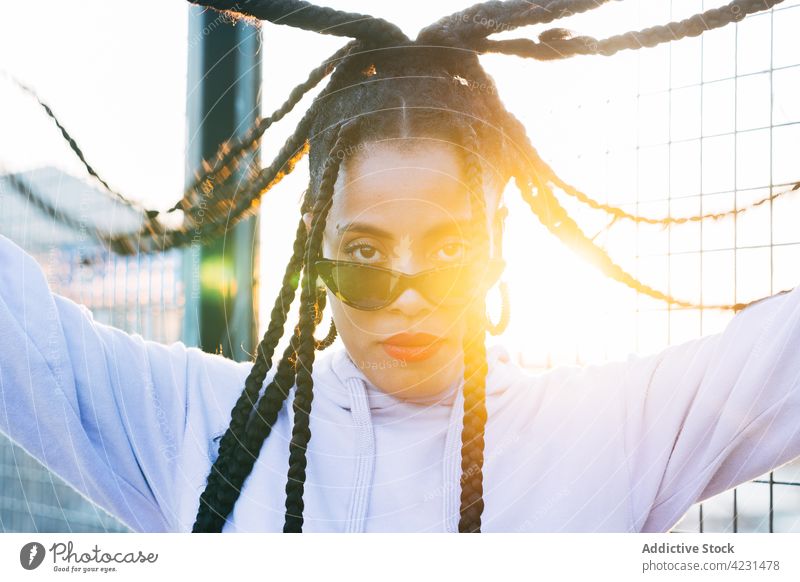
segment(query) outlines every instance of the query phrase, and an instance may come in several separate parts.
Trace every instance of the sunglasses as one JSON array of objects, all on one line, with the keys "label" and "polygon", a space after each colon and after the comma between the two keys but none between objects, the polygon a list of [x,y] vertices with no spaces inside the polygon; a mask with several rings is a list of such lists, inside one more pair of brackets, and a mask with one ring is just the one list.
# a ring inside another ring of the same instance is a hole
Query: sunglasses
[{"label": "sunglasses", "polygon": [[490,287],[499,277],[505,265],[504,260],[496,259],[484,263],[472,265],[461,263],[454,265],[430,269],[411,275],[385,268],[354,262],[320,259],[315,264],[318,275],[329,289],[345,304],[360,310],[379,310],[393,303],[406,289],[413,288],[433,304],[451,307],[465,305],[473,299],[479,290]]}]

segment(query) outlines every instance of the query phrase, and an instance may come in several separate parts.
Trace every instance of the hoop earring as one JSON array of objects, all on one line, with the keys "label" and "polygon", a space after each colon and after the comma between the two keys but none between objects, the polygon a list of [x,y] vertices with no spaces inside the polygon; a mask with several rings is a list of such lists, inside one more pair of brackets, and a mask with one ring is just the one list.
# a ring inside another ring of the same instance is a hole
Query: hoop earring
[{"label": "hoop earring", "polygon": [[315,350],[321,351],[327,348],[334,343],[338,333],[335,326],[335,323],[332,318],[331,321],[329,331],[325,338],[318,340],[315,337]]},{"label": "hoop earring", "polygon": [[[331,320],[329,330],[326,336],[322,340],[314,338],[314,347],[316,351],[321,351],[333,344],[337,336],[337,332],[333,318],[331,316]],[[326,288],[323,286],[317,286],[316,292],[317,296],[315,307],[315,325],[319,325],[322,321],[325,302],[325,298]],[[323,308],[319,309],[321,305]]]},{"label": "hoop earring", "polygon": [[510,303],[507,285],[505,281],[501,281],[499,284],[499,290],[501,294],[501,298],[502,304],[500,320],[496,323],[492,322],[487,313],[486,316],[486,326],[487,330],[491,335],[496,336],[502,334],[507,327],[510,321]]}]

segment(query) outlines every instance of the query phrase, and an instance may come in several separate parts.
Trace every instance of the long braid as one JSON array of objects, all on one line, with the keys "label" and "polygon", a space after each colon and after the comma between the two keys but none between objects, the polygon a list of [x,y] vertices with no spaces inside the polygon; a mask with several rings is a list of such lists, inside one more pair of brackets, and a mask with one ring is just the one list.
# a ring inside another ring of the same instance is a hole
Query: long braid
[{"label": "long braid", "polygon": [[227,468],[232,456],[231,449],[237,446],[244,446],[243,433],[252,412],[256,405],[256,400],[268,372],[271,368],[274,351],[283,334],[290,307],[294,300],[299,282],[303,263],[307,233],[305,223],[301,218],[296,232],[292,256],[286,268],[282,283],[281,289],[273,307],[268,328],[257,350],[254,366],[245,383],[245,389],[232,410],[230,426],[220,441],[218,457],[208,477],[208,484],[201,498],[201,503],[195,525],[195,531],[220,531],[222,523],[220,519],[222,513],[218,508],[210,507],[208,500],[216,500],[218,496],[221,481],[230,485],[227,475]]},{"label": "long braid", "polygon": [[[485,294],[481,294],[469,305],[466,317],[466,331],[463,344],[464,360],[464,424],[462,433],[461,487],[459,533],[480,533],[481,517],[484,508],[483,491],[484,431],[487,419],[485,396],[485,385],[487,370],[485,339],[486,330],[485,311]],[[477,138],[474,130],[468,125],[464,132],[466,183],[469,190],[472,214],[471,239],[475,244],[477,256],[472,259],[478,264],[487,264],[489,246],[486,218],[486,210],[480,162],[477,155]]]},{"label": "long braid", "polygon": [[[185,192],[183,198],[170,210],[181,209],[186,212],[184,223],[180,228],[168,229],[154,219],[160,212],[141,208],[145,218],[142,229],[131,233],[110,233],[98,227],[91,229],[91,234],[117,254],[126,255],[161,252],[177,247],[210,242],[224,234],[237,222],[253,214],[259,208],[258,199],[291,172],[299,161],[308,152],[307,135],[308,127],[327,97],[338,88],[351,72],[347,67],[348,57],[357,50],[366,50],[361,41],[350,41],[309,74],[308,79],[293,89],[286,101],[270,116],[260,121],[241,139],[221,145],[213,161],[204,161],[201,165],[204,171]],[[332,71],[333,75],[329,84],[318,96],[269,166],[252,176],[247,188],[243,189],[231,180],[242,159],[255,147],[267,128],[290,112],[303,96]],[[68,225],[74,222],[66,213],[54,211],[43,203],[41,208],[55,219]],[[82,151],[73,149],[92,174],[96,173],[83,156]],[[59,127],[64,131],[57,118],[50,115]],[[33,188],[23,188],[19,193],[26,193]],[[71,147],[78,144],[69,136]]]},{"label": "long braid", "polygon": [[299,331],[296,329],[278,364],[275,376],[267,386],[257,405],[255,414],[251,417],[242,440],[227,451],[229,457],[223,465],[226,474],[220,474],[211,491],[207,491],[205,503],[211,506],[209,511],[203,517],[203,521],[195,523],[194,532],[220,532],[239,497],[245,479],[250,474],[263,442],[269,434],[273,426],[294,382],[295,374],[295,354],[298,344]]},{"label": "long braid", "polygon": [[[259,198],[276,185],[293,170],[297,162],[308,152],[309,146],[308,140],[314,137],[310,133],[310,128],[327,98],[338,90],[352,72],[352,64],[356,60],[351,56],[358,54],[357,48],[363,47],[360,43],[356,43],[348,48],[348,56],[342,58],[325,89],[319,94],[299,123],[294,133],[288,138],[271,164],[260,172],[247,186],[241,194],[223,196],[220,200],[223,204],[219,205],[219,214],[210,216],[210,228],[229,228],[231,221],[239,220],[246,211],[258,209]],[[225,222],[219,219],[224,214]]]},{"label": "long braid", "polygon": [[455,46],[469,46],[493,33],[512,30],[521,26],[547,23],[560,18],[598,8],[610,0],[559,0],[544,2],[528,0],[512,0],[505,2],[495,0],[476,4],[468,8],[444,17],[420,31],[417,37],[417,42]]},{"label": "long braid", "polygon": [[264,380],[271,367],[274,351],[284,333],[285,325],[290,307],[294,300],[299,280],[299,275],[302,268],[303,254],[307,237],[305,223],[301,220],[295,238],[292,256],[286,268],[281,288],[272,310],[268,327],[258,347],[254,366],[246,382],[245,389],[232,410],[230,426],[220,441],[218,459],[208,479],[213,480],[217,474],[223,472],[230,448],[240,443],[249,416],[255,405]]},{"label": "long braid", "polygon": [[698,35],[706,31],[723,27],[733,22],[741,21],[746,15],[770,9],[784,0],[734,0],[727,5],[707,10],[680,21],[651,27],[637,31],[632,31],[599,40],[589,36],[580,36],[573,38],[544,38],[538,43],[529,39],[489,40],[484,38],[474,42],[471,46],[480,53],[500,53],[544,60],[560,59],[578,55],[600,55],[609,56],[626,49],[639,49]]},{"label": "long braid", "polygon": [[[746,307],[749,303],[711,305],[699,304],[678,299],[669,294],[655,289],[643,283],[616,264],[606,251],[597,245],[586,235],[558,201],[548,183],[555,174],[542,160],[532,143],[521,121],[504,107],[500,99],[494,99],[495,105],[491,108],[492,116],[488,119],[478,120],[503,136],[503,141],[511,146],[516,168],[512,172],[523,199],[547,228],[577,253],[586,258],[606,275],[648,296],[680,307],[731,310],[736,312]],[[465,61],[464,65],[470,78],[490,88],[485,94],[496,95],[493,79],[474,61]]]},{"label": "long braid", "polygon": [[[626,219],[639,223],[667,226],[667,225],[701,221],[708,219],[717,220],[742,213],[776,199],[788,193],[797,189],[798,184],[794,184],[785,190],[773,193],[746,206],[723,212],[702,214],[683,217],[676,217],[654,218],[632,214],[618,207],[599,202],[577,188],[561,179],[558,175],[543,159],[526,137],[526,147],[544,179],[548,180],[554,185],[583,203],[594,209],[605,211],[614,217],[614,222],[619,219]],[[473,66],[472,71],[476,77],[475,81],[479,83],[487,83],[494,90],[494,84],[482,68]],[[520,127],[521,124],[514,122],[515,126]],[[497,126],[505,126],[501,121]]]},{"label": "long braid", "polygon": [[274,351],[283,335],[289,309],[295,298],[307,235],[305,223],[301,220],[296,233],[292,256],[286,269],[280,291],[273,307],[267,331],[257,348],[256,360],[245,382],[245,388],[231,412],[231,421],[229,427],[220,440],[218,456],[208,477],[206,489],[201,496],[201,502],[195,526],[204,532],[208,526],[214,510],[207,501],[216,498],[219,479],[225,479],[231,449],[242,444],[243,435],[251,412],[255,407],[258,396],[267,374],[271,368]]},{"label": "long braid", "polygon": [[[296,377],[304,364],[309,370],[313,363],[314,340],[313,336],[316,307],[314,300],[309,304],[306,261],[312,240],[310,235],[301,254],[303,265],[303,288],[301,292],[300,321],[296,327],[290,342],[277,366],[276,374],[266,388],[246,426],[244,438],[235,440],[225,451],[226,459],[220,463],[220,471],[211,491],[207,491],[205,503],[213,506],[203,513],[201,522],[196,523],[194,531],[220,531],[240,494],[244,481],[251,472],[259,452],[269,434],[292,387],[297,380],[298,390],[295,397],[295,428],[292,433],[299,431],[298,435],[293,437],[296,446],[306,447],[302,443],[308,427],[303,428],[303,410],[310,410],[310,400],[306,395],[311,386]],[[290,470],[290,484],[294,475],[301,474],[304,482],[304,466],[299,466],[296,450],[293,459],[291,449],[290,456],[294,470]],[[311,280],[313,297],[316,297],[315,277]],[[336,179],[334,174],[330,183],[330,196]],[[298,499],[293,496],[292,505],[297,508]],[[303,334],[303,325],[311,334]],[[310,361],[308,351],[309,344],[312,353]],[[300,386],[306,386],[306,391],[300,392]],[[287,515],[287,523],[294,519]],[[295,488],[292,495],[296,496]]]},{"label": "long braid", "polygon": [[[243,445],[238,442],[228,446],[229,441],[238,433],[237,426],[231,430],[229,438],[221,448],[219,470],[212,471],[211,484],[203,498],[194,531],[221,531],[225,521],[239,496],[243,482],[251,471],[259,450],[270,430],[294,381],[298,365],[301,330],[299,324],[283,358],[279,363],[276,375],[266,388],[264,395],[258,402],[255,415],[247,426]],[[323,349],[335,339],[335,326],[331,330],[326,338],[318,342],[313,339],[313,328],[311,329],[312,347]],[[246,395],[240,396],[240,404],[252,403],[254,394],[258,392],[254,380],[250,379],[252,386]],[[319,297],[314,307],[314,318],[324,307],[324,295]],[[329,178],[330,187],[322,191],[332,191],[332,182]],[[287,268],[287,279],[290,271],[297,269]],[[304,353],[304,361],[308,362],[308,357]],[[282,322],[274,321],[277,327]],[[240,426],[241,421],[232,421]],[[302,407],[302,396],[298,403]],[[300,252],[296,246],[295,255]],[[307,312],[301,306],[301,313]],[[240,419],[241,412],[235,416]],[[288,288],[285,281],[284,289]],[[296,500],[291,502],[296,505]]]},{"label": "long braid", "polygon": [[358,41],[350,41],[331,55],[309,73],[305,81],[293,88],[286,100],[270,116],[256,121],[255,125],[242,137],[226,142],[220,146],[213,160],[205,160],[200,164],[204,173],[197,172],[193,183],[187,190],[180,201],[169,210],[181,209],[189,214],[194,208],[199,194],[208,195],[215,184],[223,184],[232,176],[245,156],[255,150],[261,138],[267,129],[290,113],[303,97],[333,71],[335,66],[358,45]]},{"label": "long braid", "polygon": [[359,43],[352,47],[348,56],[341,59],[325,89],[320,93],[304,115],[293,133],[285,142],[271,164],[262,170],[243,189],[234,184],[226,183],[214,194],[218,204],[202,205],[202,224],[193,228],[185,226],[165,231],[160,236],[143,239],[141,233],[118,235],[114,236],[108,241],[114,251],[120,254],[131,254],[135,252],[161,252],[173,247],[211,240],[223,235],[238,221],[256,212],[259,206],[260,198],[291,172],[299,161],[309,150],[310,129],[327,98],[337,93],[353,73],[353,64],[359,61],[355,58],[364,47]]},{"label": "long braid", "polygon": [[225,11],[238,13],[279,24],[290,26],[323,34],[348,37],[384,44],[388,42],[401,42],[408,41],[408,37],[397,26],[382,19],[362,14],[344,12],[327,7],[317,6],[301,0],[189,0],[193,3]]},{"label": "long braid", "polygon": [[118,201],[131,208],[144,211],[138,203],[129,199],[119,192],[111,187],[108,183],[87,160],[83,151],[77,142],[54,112],[50,105],[42,99],[36,91],[12,75],[6,73],[2,74],[21,90],[35,99],[44,112],[53,122],[59,131],[63,139],[90,175],[96,179],[103,187],[110,194]]},{"label": "long braid", "polygon": [[538,155],[530,142],[523,125],[510,112],[504,111],[507,121],[504,127],[510,128],[513,137],[512,141],[518,150],[520,165],[515,177],[523,198],[544,225],[577,253],[584,257],[601,270],[606,275],[648,296],[680,307],[691,308],[733,310],[737,311],[744,308],[747,304],[721,305],[698,304],[678,299],[671,295],[655,289],[639,281],[614,262],[605,250],[595,244],[580,228],[559,202],[548,184],[539,171]]},{"label": "long braid", "polygon": [[149,253],[160,252],[177,247],[211,241],[228,232],[233,225],[255,212],[259,205],[259,197],[276,185],[292,171],[308,150],[306,139],[306,133],[308,126],[308,121],[298,127],[285,143],[270,165],[258,173],[257,178],[251,179],[249,187],[243,190],[234,185],[225,184],[214,192],[231,191],[231,196],[218,197],[215,204],[198,204],[199,224],[191,225],[163,231],[154,237],[143,237],[141,232],[129,234],[114,235],[107,241],[113,251],[119,254]]},{"label": "long braid", "polygon": [[294,423],[290,445],[288,477],[286,487],[286,508],[284,533],[301,532],[303,523],[303,496],[307,461],[306,450],[311,437],[310,426],[310,416],[313,397],[313,382],[312,373],[315,356],[314,331],[317,325],[318,294],[316,285],[317,275],[315,261],[321,257],[323,234],[342,158],[339,154],[343,152],[350,131],[339,128],[335,143],[326,162],[319,193],[314,205],[312,224],[307,242],[305,267],[303,276],[299,324],[300,336],[297,354],[296,394],[293,401]]},{"label": "long braid", "polygon": [[[354,39],[339,49],[310,72],[305,81],[293,88],[286,100],[268,117],[257,120],[254,126],[244,135],[221,144],[214,157],[202,161],[192,183],[184,192],[181,199],[169,209],[167,213],[180,209],[186,212],[187,227],[195,224],[192,220],[197,209],[198,203],[203,196],[208,197],[215,185],[225,184],[234,174],[245,157],[256,149],[260,139],[268,128],[291,112],[304,95],[316,86],[333,71],[334,67],[360,43]],[[90,175],[94,177],[108,193],[127,206],[140,211],[145,215],[145,222],[152,220],[161,213],[157,210],[146,209],[111,187],[108,183],[89,162],[80,146],[51,108],[36,91],[8,73],[3,73],[7,78],[20,89],[34,98],[56,126],[69,147]],[[108,240],[109,235],[99,230],[95,237],[102,241]],[[62,220],[61,216],[53,216],[58,220]]]},{"label": "long braid", "polygon": [[543,161],[534,148],[532,153],[536,153],[536,162],[542,176],[564,192],[590,207],[597,210],[601,210],[613,216],[614,220],[625,219],[638,223],[666,226],[674,224],[683,224],[689,222],[696,222],[709,219],[718,220],[740,214],[781,197],[796,188],[791,188],[771,194],[745,206],[722,212],[702,214],[683,217],[673,217],[655,218],[632,214],[618,207],[599,202],[577,188],[567,183],[558,176],[552,168]]},{"label": "long braid", "polygon": [[678,299],[670,294],[658,290],[640,281],[614,262],[604,249],[598,246],[586,235],[558,201],[551,188],[533,173],[517,177],[517,184],[523,198],[540,220],[547,228],[575,251],[596,266],[607,276],[645,295],[678,307],[691,308],[731,310],[738,312],[750,303],[722,304],[700,304]]}]

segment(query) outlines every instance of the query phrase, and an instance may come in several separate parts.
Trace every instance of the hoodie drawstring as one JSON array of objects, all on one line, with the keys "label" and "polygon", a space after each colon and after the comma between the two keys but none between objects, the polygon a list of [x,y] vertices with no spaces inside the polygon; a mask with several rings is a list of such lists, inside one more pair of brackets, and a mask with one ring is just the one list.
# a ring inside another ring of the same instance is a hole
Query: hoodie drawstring
[{"label": "hoodie drawstring", "polygon": [[[345,379],[350,405],[353,424],[356,430],[356,448],[357,454],[354,483],[350,500],[347,528],[346,532],[364,532],[370,497],[373,484],[375,464],[376,444],[368,394],[364,381],[360,378],[354,376]],[[460,479],[461,471],[460,462],[461,456],[460,452],[464,399],[463,391],[459,386],[452,404],[447,430],[443,454],[443,502],[442,506],[444,530],[449,533],[457,533],[460,514]]]},{"label": "hoodie drawstring", "polygon": [[372,486],[375,462],[375,439],[369,404],[368,397],[363,381],[352,376],[346,380],[351,406],[352,419],[356,429],[357,447],[358,456],[356,462],[354,485],[351,496],[347,527],[347,532],[364,532],[369,500],[369,496]]},{"label": "hoodie drawstring", "polygon": [[[370,409],[388,408],[399,403],[394,397],[371,386],[359,367],[355,365],[345,349],[324,355],[314,370],[320,370],[326,365],[335,373],[336,381],[326,385],[329,397],[341,408],[350,410],[352,422],[356,432],[356,463],[348,513],[346,532],[363,532],[366,528],[366,520],[374,482],[376,458],[376,438]],[[461,440],[464,406],[463,377],[445,400],[438,403],[451,406],[442,457],[442,529],[449,533],[457,533],[460,516]],[[518,378],[509,370],[498,366],[509,362],[508,352],[501,346],[493,346],[487,350],[487,362],[489,366],[486,383],[487,397],[499,395]]]}]

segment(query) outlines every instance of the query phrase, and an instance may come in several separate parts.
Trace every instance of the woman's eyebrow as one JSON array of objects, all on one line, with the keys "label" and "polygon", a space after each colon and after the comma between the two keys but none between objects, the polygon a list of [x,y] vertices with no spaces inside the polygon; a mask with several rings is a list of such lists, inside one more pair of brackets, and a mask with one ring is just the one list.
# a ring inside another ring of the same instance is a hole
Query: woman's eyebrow
[{"label": "woman's eyebrow", "polygon": [[[340,236],[351,231],[367,234],[383,239],[394,240],[396,237],[390,232],[374,225],[363,222],[354,221],[343,225],[337,223],[336,230]],[[435,225],[426,231],[424,237],[429,238],[450,234],[464,235],[470,231],[471,223],[469,219],[452,221],[445,221]]]},{"label": "woman's eyebrow", "polygon": [[379,238],[392,239],[394,238],[392,233],[370,224],[361,222],[354,221],[343,225],[337,224],[336,229],[340,236],[350,231],[354,231],[371,235]]}]

